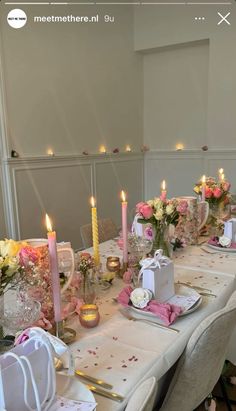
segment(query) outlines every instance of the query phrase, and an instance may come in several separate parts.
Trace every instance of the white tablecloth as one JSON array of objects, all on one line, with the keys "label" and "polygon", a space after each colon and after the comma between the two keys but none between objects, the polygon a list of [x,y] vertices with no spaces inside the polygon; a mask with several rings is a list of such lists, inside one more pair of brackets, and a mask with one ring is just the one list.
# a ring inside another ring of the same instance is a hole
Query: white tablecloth
[{"label": "white tablecloth", "polygon": [[[115,279],[111,288],[105,291],[100,291],[97,302],[101,316],[100,324],[96,328],[88,330],[80,327],[78,319],[73,320],[73,324],[78,330],[78,340],[71,346],[76,362],[77,367],[94,376],[105,380],[113,384],[115,391],[128,398],[139,384],[143,380],[152,375],[159,379],[172,367],[183,351],[189,338],[196,327],[206,316],[224,306],[230,296],[236,287],[235,268],[236,255],[209,254],[202,251],[197,247],[189,247],[178,253],[174,256],[176,281],[180,280],[184,282],[191,281],[192,284],[211,289],[213,294],[217,295],[217,298],[209,297],[204,297],[201,305],[195,312],[177,319],[173,326],[179,329],[179,334],[169,330],[161,329],[143,322],[132,322],[122,316],[118,310],[119,306],[113,299],[124,285],[121,279]],[[119,403],[97,396],[98,411],[122,411],[125,407],[125,403]],[[109,255],[122,255],[114,240],[101,244],[100,248],[103,260]],[[236,355],[232,351],[230,360],[236,359]]]}]

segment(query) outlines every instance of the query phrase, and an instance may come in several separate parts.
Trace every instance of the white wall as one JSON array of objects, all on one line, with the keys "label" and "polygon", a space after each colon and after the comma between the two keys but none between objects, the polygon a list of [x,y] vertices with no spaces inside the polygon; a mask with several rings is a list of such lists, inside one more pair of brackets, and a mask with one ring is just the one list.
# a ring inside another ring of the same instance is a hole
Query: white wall
[{"label": "white wall", "polygon": [[[91,153],[97,153],[100,145],[105,144],[110,152],[117,146],[123,151],[128,142],[134,150],[139,150],[142,142],[142,59],[134,50],[133,41],[133,10],[131,6],[110,7],[70,6],[31,6],[22,6],[29,20],[24,28],[16,30],[7,25],[6,16],[12,6],[2,6],[1,24],[2,28],[2,61],[6,93],[9,148],[13,148],[23,156],[32,156],[45,155],[47,148],[51,147],[57,155],[80,154],[86,149]],[[93,15],[99,13],[99,23],[44,23],[33,23],[33,15]],[[104,23],[103,14],[115,15],[115,23]]]},{"label": "white wall", "polygon": [[[50,214],[54,222],[59,241],[70,240],[75,249],[82,247],[80,235],[80,226],[91,221],[89,198],[93,193],[97,198],[98,217],[112,217],[118,226],[121,226],[119,193],[121,189],[127,190],[130,214],[135,205],[143,196],[143,156],[140,150],[142,139],[143,102],[142,97],[142,57],[134,51],[133,10],[131,6],[110,7],[58,6],[21,6],[26,12],[28,19],[26,26],[18,30],[10,28],[6,22],[7,13],[12,7],[1,4],[2,8],[1,21],[1,50],[0,54],[2,79],[3,119],[2,127],[3,165],[4,175],[9,178],[4,181],[10,195],[5,198],[7,206],[7,227],[5,231],[4,219],[2,217],[1,238],[6,230],[7,235],[18,239],[45,236],[44,216],[46,211]],[[33,24],[33,15],[90,15],[99,14],[99,23]],[[106,145],[108,152],[119,146],[121,154],[97,155],[100,144]],[[103,23],[103,17],[107,13],[116,18],[114,23]],[[21,154],[18,159],[8,159],[12,148]],[[55,157],[51,158],[45,155],[49,147],[55,152]],[[131,146],[133,153],[123,154],[126,144]],[[90,156],[80,156],[84,150],[88,150]],[[1,214],[1,195],[0,191],[0,216]]]},{"label": "white wall", "polygon": [[157,49],[155,52],[149,53],[144,55],[144,135],[145,143],[150,146],[153,150],[174,149],[177,142],[181,142],[185,147],[198,148],[206,144],[207,126],[208,74],[209,47],[208,42],[195,42],[184,45]]},{"label": "white wall", "polygon": [[52,218],[57,235],[59,241],[71,241],[75,249],[82,247],[80,232],[80,226],[91,222],[91,207],[89,201],[92,194],[96,196],[98,213],[98,218],[111,217],[117,225],[121,227],[121,205],[120,192],[122,188],[128,193],[128,219],[131,224],[132,210],[138,201],[143,198],[143,154],[127,154],[99,155],[86,157],[78,156],[65,156],[50,158],[13,159],[8,162],[10,173],[14,207],[12,215],[14,222],[15,230],[14,237],[20,239],[45,237],[46,233],[45,220],[46,211]]},{"label": "white wall", "polygon": [[[213,149],[235,148],[235,141],[236,119],[235,113],[236,101],[236,83],[235,79],[236,67],[236,25],[236,7],[235,3],[230,6],[178,6],[144,6],[135,8],[135,49],[146,53],[153,52],[152,56],[145,56],[146,66],[144,77],[146,81],[150,70],[154,70],[159,66],[156,79],[152,74],[151,80],[144,82],[146,98],[144,112],[146,117],[145,121],[144,140],[148,142],[151,148],[157,148],[156,137],[160,146],[172,150],[177,138],[182,138],[174,132],[183,132],[183,137],[185,141],[189,133],[189,139],[186,145],[187,149],[200,147],[203,142]],[[178,98],[181,106],[182,97],[185,104],[188,97],[190,106],[186,113],[176,106],[177,116],[173,113],[171,90],[173,90],[173,97],[174,103]],[[207,49],[200,46],[193,49],[180,46],[201,40],[209,40],[209,61],[207,54]],[[224,23],[218,27],[219,16],[216,11],[220,11],[224,15],[231,10],[231,27]],[[152,103],[164,104],[161,110],[162,117],[158,126],[158,111],[151,110],[150,115],[146,114]],[[191,115],[192,129],[188,118],[189,112],[195,102],[197,106],[196,115]],[[159,96],[149,98],[152,78],[154,93],[159,92]],[[195,16],[205,16],[205,22],[195,23]],[[165,51],[156,53],[156,50],[163,47],[170,47]],[[151,123],[156,125],[156,134],[151,128]],[[205,112],[201,110],[200,104],[202,100]],[[178,114],[179,127],[175,122]],[[176,79],[170,79],[175,72]],[[194,96],[188,96],[188,89]],[[208,88],[205,96],[204,87]],[[189,81],[192,76],[193,84]],[[164,85],[167,90],[164,94]],[[182,67],[186,61],[186,67]],[[198,129],[196,125],[200,121]],[[168,124],[173,121],[173,125]],[[170,90],[166,87],[170,86]]]}]

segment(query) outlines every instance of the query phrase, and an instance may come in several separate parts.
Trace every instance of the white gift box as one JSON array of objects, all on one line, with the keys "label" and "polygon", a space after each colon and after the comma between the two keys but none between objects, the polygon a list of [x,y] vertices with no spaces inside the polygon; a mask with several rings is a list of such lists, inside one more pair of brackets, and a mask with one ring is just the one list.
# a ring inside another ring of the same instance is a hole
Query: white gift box
[{"label": "white gift box", "polygon": [[236,242],[236,218],[233,218],[224,223],[224,235],[229,238],[230,238],[232,242]]},{"label": "white gift box", "polygon": [[140,271],[140,276],[142,276],[142,287],[148,289],[152,292],[155,299],[159,302],[165,302],[175,294],[174,281],[174,266],[172,261],[168,258],[162,255],[162,250],[157,250],[153,258],[148,258],[141,261],[142,267]]}]

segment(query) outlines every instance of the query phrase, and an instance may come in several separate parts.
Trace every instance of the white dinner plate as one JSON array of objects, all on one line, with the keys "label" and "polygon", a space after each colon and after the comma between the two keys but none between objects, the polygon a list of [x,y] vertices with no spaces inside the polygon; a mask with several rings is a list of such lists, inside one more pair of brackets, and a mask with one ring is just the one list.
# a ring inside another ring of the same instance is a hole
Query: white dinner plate
[{"label": "white dinner plate", "polygon": [[212,245],[208,243],[205,243],[204,246],[207,246],[213,249],[221,252],[236,253],[236,248],[232,248],[222,247]]},{"label": "white dinner plate", "polygon": [[57,395],[59,395],[72,400],[83,401],[91,402],[95,404],[96,402],[94,397],[91,391],[81,382],[75,377],[67,377],[67,376],[56,373]]},{"label": "white dinner plate", "polygon": [[[180,284],[175,284],[175,288],[176,294],[182,295],[189,296],[194,294],[199,296],[199,293],[194,289],[190,287]],[[200,297],[197,301],[190,309],[183,312],[178,316],[182,316],[187,315],[195,311],[201,305],[202,301],[202,296],[200,296]],[[144,311],[139,309],[132,306],[129,307],[129,308],[137,313],[141,315],[145,315],[158,318],[154,313],[148,311]]]}]

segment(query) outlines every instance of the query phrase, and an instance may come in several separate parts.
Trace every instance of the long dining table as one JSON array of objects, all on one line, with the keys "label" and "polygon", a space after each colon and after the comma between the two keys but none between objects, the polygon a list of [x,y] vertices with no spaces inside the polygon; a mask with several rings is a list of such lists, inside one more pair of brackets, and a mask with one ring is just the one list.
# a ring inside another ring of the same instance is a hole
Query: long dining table
[{"label": "long dining table", "polygon": [[[141,382],[151,376],[155,376],[158,382],[162,380],[181,355],[192,333],[204,318],[223,307],[236,287],[236,254],[221,252],[216,252],[204,246],[189,246],[174,253],[173,257],[174,265],[175,281],[189,284],[211,290],[215,296],[202,296],[202,303],[195,311],[180,317],[179,316],[172,326],[180,331],[177,333],[170,329],[164,329],[146,322],[138,321],[130,321],[121,314],[116,299],[119,292],[125,285],[122,279],[115,278],[111,287],[107,289],[98,288],[96,304],[98,305],[101,318],[99,325],[91,329],[86,329],[80,326],[78,317],[71,319],[71,323],[77,331],[77,340],[70,347],[75,360],[76,367],[93,376],[107,381],[113,385],[113,390],[126,398],[121,403],[96,395],[97,411],[123,411],[129,398]],[[122,257],[122,252],[114,239],[100,244],[100,250],[102,263],[105,270],[106,259],[109,255]],[[228,359],[236,364],[236,351],[232,341],[228,354]],[[85,251],[92,252],[92,248]],[[236,340],[236,334],[232,340]],[[139,314],[135,314],[139,319]]]}]

